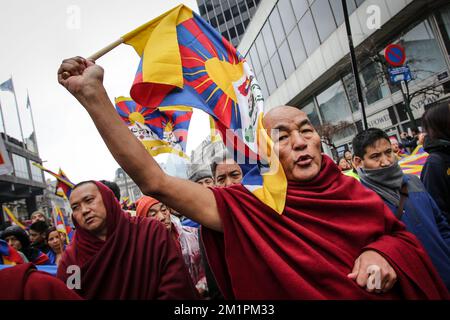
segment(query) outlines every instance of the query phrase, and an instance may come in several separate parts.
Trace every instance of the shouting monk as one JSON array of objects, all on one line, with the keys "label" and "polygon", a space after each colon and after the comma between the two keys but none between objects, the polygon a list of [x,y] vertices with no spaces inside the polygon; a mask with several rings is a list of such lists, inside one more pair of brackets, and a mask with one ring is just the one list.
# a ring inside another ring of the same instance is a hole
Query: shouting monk
[{"label": "shouting monk", "polygon": [[[320,153],[320,138],[305,114],[294,107],[279,107],[270,111],[264,118],[264,124],[270,134],[276,128],[280,134],[272,136],[283,168],[289,182],[285,210],[281,216],[262,203],[240,184],[228,187],[207,189],[195,183],[166,175],[156,162],[122,122],[109,99],[103,85],[103,69],[92,62],[80,57],[63,60],[58,72],[58,81],[78,99],[90,115],[109,149],[117,161],[146,195],[156,198],[179,212],[203,225],[203,238],[209,262],[225,298],[234,299],[437,299],[449,297],[447,291],[422,247],[414,236],[406,231],[375,193],[366,189],[353,178],[343,176],[330,158]],[[368,270],[374,266],[377,270],[380,284],[375,291],[368,283]]]}]

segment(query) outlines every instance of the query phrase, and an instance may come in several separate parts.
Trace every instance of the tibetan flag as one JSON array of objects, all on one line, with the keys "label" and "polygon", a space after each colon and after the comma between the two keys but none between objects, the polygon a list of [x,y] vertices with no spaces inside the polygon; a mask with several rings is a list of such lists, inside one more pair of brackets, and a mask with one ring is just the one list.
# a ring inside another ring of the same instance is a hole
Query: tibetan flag
[{"label": "tibetan flag", "polygon": [[429,154],[425,152],[422,145],[418,145],[415,149],[411,154],[411,155],[405,157],[400,160],[399,159],[399,164],[402,170],[405,174],[412,174],[416,175],[420,177],[423,167],[427,159]]},{"label": "tibetan flag", "polygon": [[70,242],[69,240],[68,229],[66,226],[63,214],[60,208],[56,205],[54,205],[53,211],[53,215],[56,229],[60,232],[64,234],[65,234],[66,242],[66,244],[69,244]]},{"label": "tibetan flag", "polygon": [[[258,133],[258,129],[265,131],[262,125],[263,99],[261,89],[250,66],[245,60],[226,39],[199,16],[184,5],[180,5],[124,36],[124,42],[134,47],[141,59],[130,94],[134,101],[150,108],[158,108],[176,106],[197,108],[207,113],[214,119],[215,125],[230,153],[241,166],[244,173],[251,175],[244,178],[243,185],[262,201],[280,214],[284,209],[287,186],[287,180],[272,149],[273,144],[266,133]],[[269,186],[269,180],[278,187]]]},{"label": "tibetan flag", "polygon": [[63,179],[60,180],[58,178],[57,180],[55,191],[55,194],[65,199],[69,198],[74,185],[68,178],[62,169],[59,169],[58,176]]},{"label": "tibetan flag", "polygon": [[149,153],[153,156],[163,153],[172,153],[188,159],[188,157],[185,153],[189,126],[192,115],[192,108],[171,108],[167,107],[162,110],[153,108],[143,107],[135,102],[130,98],[120,97],[115,100],[117,112],[133,134],[139,139],[146,148]]},{"label": "tibetan flag", "polygon": [[128,210],[128,208],[131,204],[131,203],[129,199],[129,197],[123,197],[121,204],[122,209],[127,210]]},{"label": "tibetan flag", "polygon": [[0,264],[7,265],[13,265],[25,263],[24,262],[22,258],[15,249],[10,246],[7,242],[1,239],[0,240]]},{"label": "tibetan flag", "polygon": [[0,85],[0,91],[7,91],[14,92],[13,82],[12,81],[12,77],[1,84]]},{"label": "tibetan flag", "polygon": [[23,229],[24,230],[26,230],[26,227],[21,223],[18,220],[15,216],[7,207],[3,206],[3,210],[8,218],[8,220],[12,223],[10,224],[16,225]]},{"label": "tibetan flag", "polygon": [[32,163],[32,164],[45,172],[49,173],[51,175],[57,179],[56,190],[56,194],[62,197],[63,197],[62,192],[66,195],[64,196],[69,197],[70,195],[71,190],[74,188],[75,184],[70,181],[65,174],[60,168],[59,170],[59,174],[56,173],[48,169],[37,163],[33,162]]}]

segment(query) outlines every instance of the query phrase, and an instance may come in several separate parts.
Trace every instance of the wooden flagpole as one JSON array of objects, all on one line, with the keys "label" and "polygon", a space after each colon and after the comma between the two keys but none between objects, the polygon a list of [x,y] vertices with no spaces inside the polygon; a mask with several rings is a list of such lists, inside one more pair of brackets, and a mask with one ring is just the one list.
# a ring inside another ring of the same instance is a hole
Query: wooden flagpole
[{"label": "wooden flagpole", "polygon": [[124,39],[123,38],[119,38],[119,39],[115,41],[107,46],[88,57],[88,58],[86,59],[95,61],[113,49],[123,43],[124,43]]}]

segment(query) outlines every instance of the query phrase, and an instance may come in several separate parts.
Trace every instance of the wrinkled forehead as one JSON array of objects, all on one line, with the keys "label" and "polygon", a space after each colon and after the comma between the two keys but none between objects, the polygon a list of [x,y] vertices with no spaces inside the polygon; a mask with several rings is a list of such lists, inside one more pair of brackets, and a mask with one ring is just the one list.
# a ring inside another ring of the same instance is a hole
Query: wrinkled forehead
[{"label": "wrinkled forehead", "polygon": [[375,142],[367,146],[365,149],[366,154],[369,153],[373,153],[382,152],[390,148],[391,148],[391,142],[384,138],[382,138],[375,141]]},{"label": "wrinkled forehead", "polygon": [[100,192],[97,186],[93,183],[89,182],[81,185],[76,188],[72,191],[70,196],[69,199],[70,204],[81,201],[83,198],[89,195],[93,195],[95,196],[99,195]]},{"label": "wrinkled forehead", "polygon": [[240,166],[233,160],[228,159],[225,161],[217,164],[216,171],[216,175],[220,174],[218,173],[222,173],[231,172],[237,170],[241,170]]},{"label": "wrinkled forehead", "polygon": [[264,116],[263,122],[264,126],[268,132],[274,129],[279,129],[280,127],[284,127],[294,125],[296,125],[309,120],[306,113],[294,107],[285,106],[281,107],[278,107],[271,110]]}]

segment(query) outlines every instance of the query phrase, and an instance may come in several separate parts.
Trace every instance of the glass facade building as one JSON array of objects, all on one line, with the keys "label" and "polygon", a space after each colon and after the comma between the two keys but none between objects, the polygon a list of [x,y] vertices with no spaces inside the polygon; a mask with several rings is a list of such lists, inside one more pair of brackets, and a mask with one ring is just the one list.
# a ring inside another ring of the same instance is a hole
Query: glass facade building
[{"label": "glass facade building", "polygon": [[[349,57],[341,0],[267,0],[265,8],[256,13],[238,49],[252,66],[266,100],[266,109],[281,104],[287,104],[297,106],[306,112],[316,127],[333,125],[339,128],[332,133],[331,141],[339,151],[345,150],[356,132],[362,128],[361,114]],[[398,137],[400,133],[412,127],[405,109],[400,85],[391,83],[384,57],[384,48],[391,43],[398,43],[404,47],[407,58],[406,62],[412,73],[412,80],[408,85],[412,94],[429,87],[433,94],[417,94],[411,102],[411,108],[418,125],[426,106],[438,100],[450,98],[450,38],[450,6],[447,1],[417,0],[404,0],[394,1],[378,0],[368,1],[347,0],[348,9],[356,48],[359,72],[369,127],[377,126]],[[381,28],[369,31],[366,26],[370,4],[378,7],[381,15]]]},{"label": "glass facade building", "polygon": [[236,48],[249,23],[251,18],[255,12],[260,0],[197,0],[200,14],[205,20],[215,28],[229,41],[230,41]]}]

